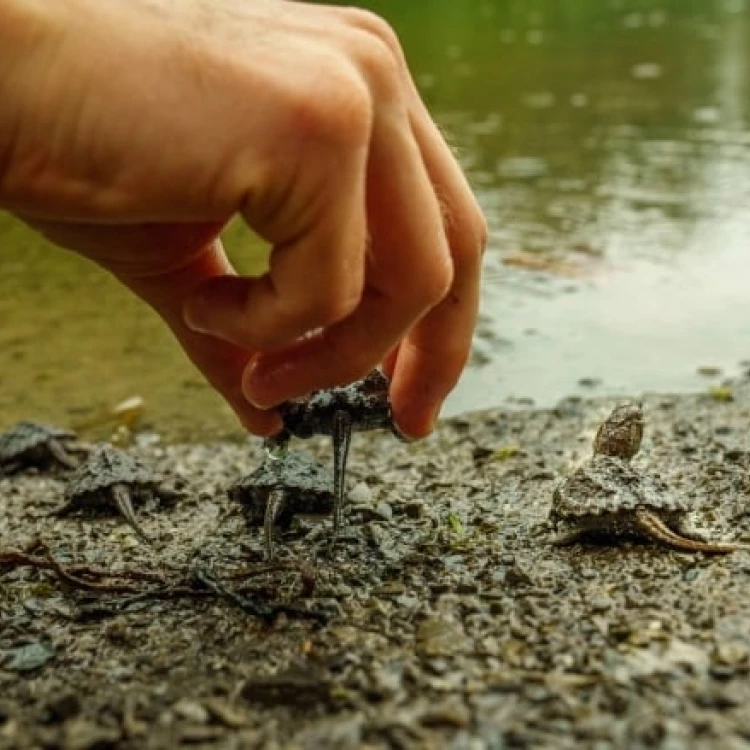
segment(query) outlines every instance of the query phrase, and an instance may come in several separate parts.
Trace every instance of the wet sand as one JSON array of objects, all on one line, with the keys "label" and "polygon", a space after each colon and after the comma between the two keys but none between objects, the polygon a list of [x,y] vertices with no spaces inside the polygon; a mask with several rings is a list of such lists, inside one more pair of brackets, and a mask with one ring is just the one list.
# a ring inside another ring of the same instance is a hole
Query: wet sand
[{"label": "wet sand", "polygon": [[[428,440],[405,445],[384,434],[356,435],[352,445],[349,480],[352,497],[344,535],[330,555],[324,542],[330,527],[302,523],[277,541],[278,566],[263,565],[261,535],[250,531],[223,490],[254,467],[261,456],[259,442],[167,446],[145,434],[131,450],[189,488],[187,497],[169,509],[147,504],[137,514],[155,546],[143,546],[119,517],[54,519],[48,513],[61,502],[63,477],[28,474],[0,479],[0,550],[26,549],[37,565],[0,564],[0,748],[161,748],[185,745],[222,748],[647,748],[750,748],[750,553],[715,556],[683,553],[637,542],[555,548],[544,525],[555,484],[590,454],[591,438],[614,401],[568,400],[549,410],[487,411],[446,420]],[[734,383],[729,401],[709,395],[645,397],[646,437],[635,463],[690,498],[711,538],[750,541],[750,378]],[[38,566],[46,561],[40,538],[55,561],[102,568],[150,570],[195,592],[182,597],[155,581],[88,577],[79,569],[77,583]],[[298,607],[267,622],[201,587],[193,572],[200,568],[244,596]],[[130,586],[130,591],[82,591],[80,581]],[[308,447],[320,457],[331,458],[327,441],[312,441]],[[311,611],[328,620],[323,626],[303,616]],[[161,595],[137,598],[136,592],[161,588]]]}]

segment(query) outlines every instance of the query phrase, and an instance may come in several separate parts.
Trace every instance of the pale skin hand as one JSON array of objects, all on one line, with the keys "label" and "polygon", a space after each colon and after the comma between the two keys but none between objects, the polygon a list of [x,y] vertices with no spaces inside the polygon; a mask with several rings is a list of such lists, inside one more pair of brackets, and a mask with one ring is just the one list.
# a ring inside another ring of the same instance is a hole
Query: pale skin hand
[{"label": "pale skin hand", "polygon": [[[248,429],[260,435],[277,432],[281,422],[271,407],[286,399],[359,378],[381,362],[392,376],[391,394],[396,421],[408,436],[426,435],[466,363],[477,310],[481,253],[486,239],[486,224],[460,169],[417,94],[394,32],[381,19],[365,11],[267,0],[0,0],[0,203],[61,245],[79,252],[105,267],[161,314],[195,364],[230,403]],[[236,276],[217,236],[236,213],[274,246],[269,274],[258,280]]]}]

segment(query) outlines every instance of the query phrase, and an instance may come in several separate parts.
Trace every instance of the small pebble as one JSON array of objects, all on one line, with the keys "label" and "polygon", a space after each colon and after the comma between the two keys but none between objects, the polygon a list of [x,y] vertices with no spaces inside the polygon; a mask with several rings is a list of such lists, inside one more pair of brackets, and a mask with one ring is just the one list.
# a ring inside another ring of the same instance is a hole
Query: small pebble
[{"label": "small pebble", "polygon": [[172,710],[176,715],[185,720],[197,724],[204,724],[208,722],[209,714],[205,707],[199,702],[186,698],[178,701],[172,706]]},{"label": "small pebble", "polygon": [[356,484],[349,494],[349,499],[351,503],[357,505],[370,503],[372,499],[372,492],[368,485],[362,481]]}]

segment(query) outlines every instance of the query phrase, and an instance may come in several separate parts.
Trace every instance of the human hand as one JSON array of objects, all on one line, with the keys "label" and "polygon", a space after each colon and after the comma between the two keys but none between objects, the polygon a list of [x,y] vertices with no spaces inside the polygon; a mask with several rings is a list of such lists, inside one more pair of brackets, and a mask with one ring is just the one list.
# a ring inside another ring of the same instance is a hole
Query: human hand
[{"label": "human hand", "polygon": [[[476,316],[481,254],[486,238],[485,222],[461,171],[418,96],[394,33],[382,20],[364,11],[273,0],[133,0],[103,3],[92,0],[34,3],[33,54],[18,54],[1,68],[0,91],[5,110],[0,116],[0,202],[59,244],[81,253],[108,269],[163,316],[194,363],[231,404],[249,430],[270,435],[281,426],[276,412],[264,410],[286,399],[359,378],[381,362],[392,377],[391,396],[395,419],[408,436],[426,435],[466,362]],[[273,246],[269,274],[257,279],[238,277],[230,266],[217,236],[236,212]],[[0,0],[0,22],[4,10],[29,6],[18,0]]]}]

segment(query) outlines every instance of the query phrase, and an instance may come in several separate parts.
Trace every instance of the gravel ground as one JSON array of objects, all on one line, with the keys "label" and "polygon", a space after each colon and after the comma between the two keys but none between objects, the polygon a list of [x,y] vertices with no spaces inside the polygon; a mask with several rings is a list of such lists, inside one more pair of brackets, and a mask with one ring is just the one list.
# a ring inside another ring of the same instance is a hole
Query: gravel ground
[{"label": "gravel ground", "polygon": [[[64,478],[30,474],[0,479],[0,551],[25,550],[33,565],[10,561],[0,565],[0,748],[162,748],[188,745],[211,748],[579,748],[750,748],[750,553],[715,556],[681,553],[646,544],[552,546],[544,524],[555,483],[590,454],[593,433],[614,402],[566,400],[553,410],[487,411],[448,420],[429,439],[407,446],[384,434],[354,436],[350,465],[351,504],[343,537],[330,553],[324,543],[328,525],[300,523],[277,541],[278,564],[264,565],[260,532],[248,530],[224,488],[258,464],[259,444],[162,445],[154,435],[141,435],[133,451],[190,488],[186,499],[169,508],[148,504],[137,513],[154,546],[141,545],[122,519],[110,517],[56,519],[48,513],[60,503]],[[750,379],[711,395],[646,397],[647,432],[636,466],[659,474],[673,491],[688,494],[713,538],[750,541]],[[159,581],[85,577],[64,581],[48,567],[46,553],[62,564],[153,571],[194,591],[191,597],[165,592]],[[252,598],[295,606],[273,619],[255,617],[243,609]],[[245,598],[214,597],[194,576],[200,568]],[[81,580],[126,584],[130,591],[82,591]],[[311,441],[309,449],[329,459],[328,442]]]}]

